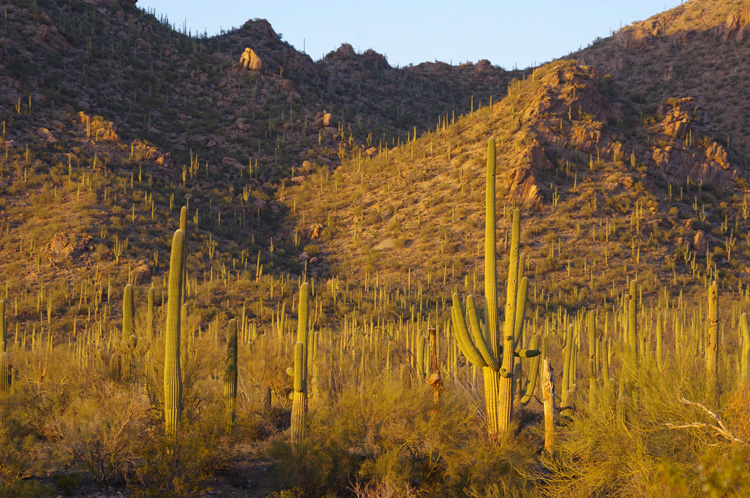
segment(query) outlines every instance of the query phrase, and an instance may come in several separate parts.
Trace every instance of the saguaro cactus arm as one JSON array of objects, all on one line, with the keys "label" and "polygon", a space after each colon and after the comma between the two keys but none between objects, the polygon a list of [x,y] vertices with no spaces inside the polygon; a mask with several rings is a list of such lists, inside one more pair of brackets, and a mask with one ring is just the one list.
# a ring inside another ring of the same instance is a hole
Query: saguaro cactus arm
[{"label": "saguaro cactus arm", "polygon": [[456,334],[457,343],[461,351],[467,359],[474,365],[478,367],[483,367],[488,366],[483,356],[477,349],[469,336],[460,302],[457,294],[453,294],[453,298],[452,317]]}]

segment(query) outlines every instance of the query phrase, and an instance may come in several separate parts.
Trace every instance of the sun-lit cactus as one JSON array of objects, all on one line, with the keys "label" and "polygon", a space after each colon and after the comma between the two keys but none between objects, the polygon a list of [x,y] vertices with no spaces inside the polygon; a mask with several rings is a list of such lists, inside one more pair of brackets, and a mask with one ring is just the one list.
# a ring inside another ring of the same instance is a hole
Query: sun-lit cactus
[{"label": "sun-lit cactus", "polygon": [[231,319],[228,324],[227,349],[225,364],[224,387],[224,394],[228,419],[230,427],[234,425],[237,393],[238,372],[237,368],[238,356],[238,344],[237,323],[235,319]]},{"label": "sun-lit cactus", "polygon": [[154,339],[153,335],[154,315],[154,302],[155,290],[152,284],[148,291],[147,306],[147,312],[146,335],[146,340],[148,344]]},{"label": "sun-lit cactus", "polygon": [[126,343],[134,333],[135,312],[134,303],[134,290],[132,284],[127,284],[124,289],[123,298],[122,338],[123,342]]},{"label": "sun-lit cactus", "polygon": [[740,318],[740,329],[742,336],[742,343],[740,363],[740,382],[745,383],[750,383],[750,326],[748,326],[748,322],[747,315],[743,313]]},{"label": "sun-lit cactus", "polygon": [[12,384],[12,368],[10,355],[7,351],[6,308],[6,303],[4,300],[0,300],[0,383],[0,393],[6,393],[10,392]]},{"label": "sun-lit cactus", "polygon": [[175,437],[182,410],[182,379],[180,362],[181,294],[184,269],[184,232],[178,229],[174,234],[172,245],[169,276],[165,342],[164,385],[164,407],[165,429],[166,434]]},{"label": "sun-lit cactus", "polygon": [[707,391],[711,397],[717,397],[719,387],[718,372],[718,361],[719,357],[718,344],[719,337],[718,332],[718,285],[715,280],[709,287],[709,293],[708,298],[709,302],[708,313],[708,331],[705,354],[706,358],[706,375]]},{"label": "sun-lit cactus", "polygon": [[303,343],[298,342],[295,344],[294,357],[294,380],[292,398],[291,431],[291,443],[293,451],[296,457],[301,457],[305,433],[307,396],[306,395],[306,383],[304,373],[304,364],[305,348]]},{"label": "sun-lit cactus", "polygon": [[506,290],[505,319],[501,333],[498,321],[496,251],[495,181],[496,160],[494,139],[490,137],[487,151],[485,251],[485,271],[486,329],[490,344],[486,344],[485,335],[480,328],[473,297],[467,296],[466,312],[469,320],[468,328],[457,293],[453,295],[452,317],[459,347],[469,361],[483,369],[489,438],[495,439],[509,428],[513,407],[514,371],[515,357],[532,357],[539,354],[538,350],[516,351],[516,335],[520,336],[520,325],[516,329],[516,320],[522,320],[524,313],[525,295],[518,299],[528,286],[519,283],[520,213],[516,208],[513,212],[508,280]]},{"label": "sun-lit cactus", "polygon": [[627,294],[628,330],[628,345],[634,361],[636,361],[638,356],[638,341],[637,318],[637,283],[634,279],[630,281],[629,293]]},{"label": "sun-lit cactus", "polygon": [[294,352],[294,365],[290,372],[293,376],[294,382],[292,396],[291,439],[291,445],[296,456],[300,458],[304,439],[307,407],[307,358],[309,313],[308,309],[309,295],[309,283],[303,283],[300,287],[298,314],[298,322],[297,339]]},{"label": "sun-lit cactus", "polygon": [[0,353],[7,351],[7,346],[6,342],[7,340],[7,333],[6,310],[6,304],[5,300],[0,300]]},{"label": "sun-lit cactus", "polygon": [[0,393],[6,393],[10,392],[12,384],[12,368],[10,359],[10,355],[7,351],[3,351],[0,355]]}]

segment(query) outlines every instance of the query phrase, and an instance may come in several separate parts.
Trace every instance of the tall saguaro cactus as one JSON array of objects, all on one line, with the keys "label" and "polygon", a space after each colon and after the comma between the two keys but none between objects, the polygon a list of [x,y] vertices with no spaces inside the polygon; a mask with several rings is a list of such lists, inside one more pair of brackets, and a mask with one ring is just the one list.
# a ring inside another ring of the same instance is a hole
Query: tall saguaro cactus
[{"label": "tall saguaro cactus", "polygon": [[171,251],[168,294],[165,341],[164,388],[164,403],[165,433],[170,436],[175,436],[182,411],[182,381],[180,361],[181,295],[185,261],[184,244],[184,232],[179,229],[174,233]]},{"label": "tall saguaro cactus", "polygon": [[236,319],[231,319],[228,324],[228,330],[227,353],[225,366],[224,387],[224,393],[229,427],[234,426],[237,392],[238,370],[237,371],[238,355],[238,343],[237,324]]},{"label": "tall saguaro cactus", "polygon": [[715,280],[709,287],[708,330],[708,336],[705,351],[707,376],[706,374],[707,390],[712,397],[716,397],[718,393],[718,360],[719,356],[718,345],[718,286]]},{"label": "tall saguaro cactus", "polygon": [[154,310],[154,302],[155,290],[152,284],[148,291],[147,304],[147,314],[146,335],[146,339],[149,344],[153,339]]},{"label": "tall saguaro cactus", "polygon": [[627,296],[628,312],[628,342],[629,348],[633,356],[634,361],[637,361],[638,353],[638,342],[637,319],[637,283],[635,279],[630,281],[629,292]]},{"label": "tall saguaro cactus", "polygon": [[750,383],[750,328],[748,324],[747,314],[743,313],[740,318],[740,329],[742,336],[742,343],[740,363],[740,382],[745,383]]},{"label": "tall saguaro cactus", "polygon": [[187,228],[187,218],[188,210],[187,206],[182,206],[180,214],[180,230],[182,230],[184,242],[183,243],[183,261],[185,262],[182,269],[180,294],[181,302],[185,302],[186,271],[187,272],[186,264],[187,258],[187,239],[188,235]]},{"label": "tall saguaro cactus", "polygon": [[307,404],[307,366],[308,332],[309,315],[308,313],[309,287],[308,283],[303,283],[300,287],[298,314],[298,322],[297,343],[295,344],[293,373],[294,381],[292,397],[291,434],[291,444],[296,457],[301,457],[305,431]]},{"label": "tall saguaro cactus", "polygon": [[[483,369],[485,396],[489,437],[495,439],[509,428],[513,408],[514,357],[531,357],[539,354],[538,350],[516,350],[524,313],[525,299],[526,284],[519,285],[520,212],[516,209],[513,213],[508,281],[506,291],[505,318],[501,335],[498,321],[496,251],[495,182],[496,159],[494,138],[489,138],[487,151],[485,257],[486,335],[482,332],[472,296],[467,297],[466,311],[468,315],[469,328],[466,323],[465,316],[457,294],[453,295],[452,317],[459,347],[468,360]],[[489,337],[489,346],[485,339],[485,335]],[[515,327],[518,319],[519,327]]]},{"label": "tall saguaro cactus", "polygon": [[6,342],[7,338],[5,309],[6,311],[6,302],[0,299],[0,339],[2,339],[0,346],[0,393],[6,393],[10,392],[12,379],[12,370],[9,353],[7,351],[7,346]]},{"label": "tall saguaro cactus", "polygon": [[135,308],[134,305],[134,290],[132,284],[127,284],[124,289],[123,300],[122,338],[123,345],[127,344],[130,339],[134,334]]}]

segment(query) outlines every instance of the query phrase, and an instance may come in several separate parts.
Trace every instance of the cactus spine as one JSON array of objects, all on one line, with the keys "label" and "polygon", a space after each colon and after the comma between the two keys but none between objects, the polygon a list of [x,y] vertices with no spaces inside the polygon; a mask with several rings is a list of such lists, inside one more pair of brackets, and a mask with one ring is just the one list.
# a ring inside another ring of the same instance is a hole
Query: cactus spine
[{"label": "cactus spine", "polygon": [[224,394],[229,426],[234,426],[237,392],[237,387],[238,373],[237,369],[238,357],[238,347],[237,324],[236,319],[231,319],[228,324],[228,330],[227,353],[225,366],[224,387]]},{"label": "cactus spine", "polygon": [[497,439],[498,435],[508,429],[513,411],[514,365],[515,356],[532,357],[539,354],[538,350],[516,351],[517,337],[521,338],[521,328],[525,302],[526,285],[522,282],[519,290],[519,268],[520,214],[516,208],[513,213],[508,281],[506,291],[505,319],[501,336],[498,322],[497,295],[495,189],[496,156],[494,138],[489,138],[487,154],[485,249],[485,276],[486,328],[490,342],[488,346],[482,333],[472,297],[467,297],[466,311],[468,315],[471,335],[465,321],[464,313],[457,294],[453,295],[452,317],[459,347],[470,362],[483,368],[485,396],[488,424],[488,434],[491,439]]},{"label": "cactus spine", "polygon": [[181,293],[184,270],[184,232],[178,229],[175,233],[173,238],[170,262],[165,341],[164,383],[164,405],[165,431],[167,435],[175,437],[182,410],[182,382],[180,362]]},{"label": "cactus spine", "polygon": [[293,371],[294,381],[292,399],[291,434],[291,443],[295,456],[301,457],[304,438],[307,406],[307,349],[309,312],[308,314],[309,288],[308,283],[303,283],[300,287],[298,314],[298,322],[297,341],[294,352],[294,367]]}]

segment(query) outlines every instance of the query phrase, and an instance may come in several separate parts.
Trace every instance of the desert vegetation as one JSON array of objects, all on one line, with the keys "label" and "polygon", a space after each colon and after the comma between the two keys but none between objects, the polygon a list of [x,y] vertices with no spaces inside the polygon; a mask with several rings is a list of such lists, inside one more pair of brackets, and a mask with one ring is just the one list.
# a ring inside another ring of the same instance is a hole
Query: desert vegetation
[{"label": "desert vegetation", "polygon": [[[373,50],[360,54],[347,44],[316,62],[293,49],[262,19],[213,37],[188,33],[126,1],[11,1],[0,6],[0,395],[0,496],[222,496],[325,497],[748,496],[750,448],[750,231],[744,135],[727,135],[737,115],[710,116],[733,101],[721,98],[723,88],[742,89],[743,65],[723,81],[726,61],[716,62],[718,78],[691,79],[696,71],[710,71],[700,53],[728,52],[742,58],[746,17],[738,2],[691,2],[648,23],[636,25],[575,55],[524,71],[505,71],[486,62],[456,66],[434,63],[398,69]],[[237,59],[247,46],[263,59],[262,71],[242,71]],[[650,66],[655,55],[675,57],[668,77]],[[692,20],[700,17],[701,32],[681,35]],[[647,63],[624,71],[638,52]]]}]

